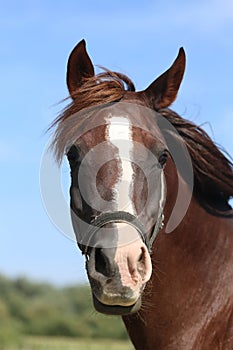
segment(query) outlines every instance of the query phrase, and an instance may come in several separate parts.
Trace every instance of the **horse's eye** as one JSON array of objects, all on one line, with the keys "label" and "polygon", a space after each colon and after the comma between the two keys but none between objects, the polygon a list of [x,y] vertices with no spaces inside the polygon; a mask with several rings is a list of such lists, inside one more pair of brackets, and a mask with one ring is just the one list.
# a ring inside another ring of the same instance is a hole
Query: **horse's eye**
[{"label": "horse's eye", "polygon": [[161,166],[163,167],[166,163],[168,157],[168,153],[165,151],[160,155],[158,160]]},{"label": "horse's eye", "polygon": [[80,154],[79,149],[75,146],[73,145],[66,154],[69,162],[74,162],[78,160],[80,156]]}]

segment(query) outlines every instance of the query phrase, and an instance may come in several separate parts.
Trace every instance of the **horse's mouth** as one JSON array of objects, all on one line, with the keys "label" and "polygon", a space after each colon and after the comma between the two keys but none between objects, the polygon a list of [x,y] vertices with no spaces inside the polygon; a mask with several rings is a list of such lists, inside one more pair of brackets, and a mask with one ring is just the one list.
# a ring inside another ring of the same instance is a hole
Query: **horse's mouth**
[{"label": "horse's mouth", "polygon": [[140,310],[141,304],[141,296],[133,305],[127,306],[113,305],[109,305],[101,303],[96,297],[93,293],[92,295],[93,299],[93,303],[96,310],[97,311],[104,314],[111,315],[119,315],[124,316],[122,315],[127,315],[135,313]]}]

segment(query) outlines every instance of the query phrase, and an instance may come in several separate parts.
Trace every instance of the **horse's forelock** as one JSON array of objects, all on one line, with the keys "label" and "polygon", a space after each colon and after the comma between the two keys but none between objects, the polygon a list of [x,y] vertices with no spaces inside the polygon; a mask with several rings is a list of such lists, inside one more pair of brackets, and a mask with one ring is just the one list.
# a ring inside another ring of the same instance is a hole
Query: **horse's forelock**
[{"label": "horse's forelock", "polygon": [[73,100],[50,126],[50,129],[56,128],[51,146],[57,160],[60,164],[66,150],[66,147],[70,140],[74,135],[81,121],[77,119],[76,123],[66,123],[69,118],[70,122],[71,117],[81,111],[87,109],[87,115],[91,114],[91,109],[101,105],[105,105],[120,101],[124,96],[127,91],[135,91],[135,87],[132,81],[126,75],[103,68],[104,71],[94,76],[90,77],[84,79],[82,84],[72,95]]}]

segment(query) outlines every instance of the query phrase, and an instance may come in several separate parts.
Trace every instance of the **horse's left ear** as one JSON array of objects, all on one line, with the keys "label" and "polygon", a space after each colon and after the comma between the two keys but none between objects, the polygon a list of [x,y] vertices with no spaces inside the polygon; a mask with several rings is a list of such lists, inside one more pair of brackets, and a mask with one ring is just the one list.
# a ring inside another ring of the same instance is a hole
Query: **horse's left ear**
[{"label": "horse's left ear", "polygon": [[92,77],[94,74],[94,68],[91,60],[86,50],[86,45],[85,40],[81,40],[76,46],[71,53],[68,60],[67,71],[67,84],[70,95],[74,100],[75,96],[75,92],[77,88],[81,86],[83,82],[83,78]]},{"label": "horse's left ear", "polygon": [[143,95],[145,95],[153,109],[157,110],[161,108],[165,108],[172,104],[175,99],[184,74],[186,58],[185,57],[185,52],[183,48],[180,48],[178,55],[176,59],[170,68],[155,80],[146,90],[142,91]]}]

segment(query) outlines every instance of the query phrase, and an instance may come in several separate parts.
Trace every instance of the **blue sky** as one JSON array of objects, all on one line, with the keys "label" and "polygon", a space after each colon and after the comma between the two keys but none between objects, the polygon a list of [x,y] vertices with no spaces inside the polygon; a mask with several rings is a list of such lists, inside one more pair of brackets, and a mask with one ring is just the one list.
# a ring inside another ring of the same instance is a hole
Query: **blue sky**
[{"label": "blue sky", "polygon": [[[232,125],[233,111],[233,92],[232,88],[233,70],[233,4],[231,0],[221,0],[188,2],[183,0],[174,2],[165,0],[161,1],[82,1],[10,1],[4,2],[0,0],[0,99],[1,126],[0,131],[1,192],[0,209],[1,224],[0,235],[0,271],[11,276],[22,275],[59,284],[74,283],[86,280],[83,260],[74,242],[66,238],[51,223],[43,207],[40,195],[39,178],[40,162],[43,151],[49,137],[45,130],[64,104],[56,104],[68,95],[65,83],[66,64],[69,53],[77,42],[83,38],[87,41],[88,50],[94,63],[128,74],[134,81],[138,89],[144,88],[170,65],[176,56],[180,46],[184,46],[187,56],[187,68],[177,101],[173,107],[177,112],[200,125],[205,123],[205,128],[212,137],[233,155]],[[67,192],[69,186],[67,176]]]}]

